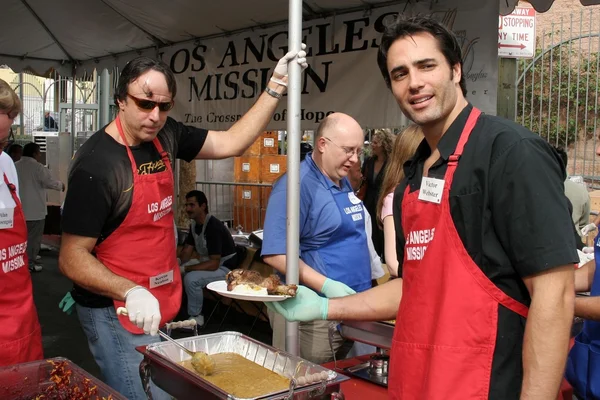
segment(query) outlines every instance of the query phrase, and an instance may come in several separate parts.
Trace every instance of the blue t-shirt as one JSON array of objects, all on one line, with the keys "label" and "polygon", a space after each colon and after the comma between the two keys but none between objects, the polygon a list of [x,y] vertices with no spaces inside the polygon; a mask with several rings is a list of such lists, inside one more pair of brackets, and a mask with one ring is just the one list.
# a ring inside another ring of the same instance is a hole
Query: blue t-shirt
[{"label": "blue t-shirt", "polygon": [[[352,193],[353,190],[348,179],[343,177],[340,188],[321,172],[310,154],[300,163],[300,214],[299,218],[300,240],[300,258],[308,265],[323,275],[347,284],[355,290],[360,291],[370,287],[370,263],[364,263],[349,265],[344,257],[348,254],[341,254],[339,259],[333,258],[325,261],[318,253],[319,249],[329,244],[330,240],[342,224],[342,212],[333,197],[332,193]],[[272,190],[267,207],[263,233],[262,256],[286,254],[286,226],[287,174],[284,174],[275,184]],[[368,255],[368,246],[366,238],[362,249],[353,245],[348,248],[348,253],[364,253]],[[361,282],[356,282],[357,275],[369,277],[365,280],[361,277]]]}]

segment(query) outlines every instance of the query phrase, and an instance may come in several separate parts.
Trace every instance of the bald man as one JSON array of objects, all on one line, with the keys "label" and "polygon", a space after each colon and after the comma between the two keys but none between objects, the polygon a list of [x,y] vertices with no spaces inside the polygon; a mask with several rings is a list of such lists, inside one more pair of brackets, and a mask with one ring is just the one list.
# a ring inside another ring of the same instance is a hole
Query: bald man
[{"label": "bald man", "polygon": [[[365,232],[366,211],[361,200],[356,197],[347,174],[359,160],[362,151],[364,134],[360,125],[350,116],[335,112],[322,121],[316,133],[314,151],[308,154],[300,166],[300,247],[299,276],[300,282],[328,298],[340,297],[371,289],[371,260],[368,244],[369,238]],[[286,207],[287,175],[283,175],[281,179],[275,184],[267,205],[262,252],[263,260],[284,276],[286,271]],[[329,321],[315,321],[300,323],[300,345],[301,357],[319,364],[333,359],[328,340]],[[284,349],[285,326],[283,317],[275,313],[269,313],[273,331],[273,346]],[[336,330],[334,340],[334,350],[341,353],[349,348]]]}]

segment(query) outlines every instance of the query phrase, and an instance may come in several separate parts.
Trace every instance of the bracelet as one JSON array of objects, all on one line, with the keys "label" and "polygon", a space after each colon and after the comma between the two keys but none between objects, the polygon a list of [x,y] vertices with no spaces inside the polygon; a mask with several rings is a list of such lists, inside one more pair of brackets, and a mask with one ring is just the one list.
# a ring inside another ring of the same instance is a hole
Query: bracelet
[{"label": "bracelet", "polygon": [[279,93],[272,89],[267,86],[265,89],[265,92],[271,96],[275,98],[280,99],[282,98],[282,94]]},{"label": "bracelet", "polygon": [[274,81],[273,82],[283,86],[287,87],[287,83],[273,76],[270,79],[270,81]]},{"label": "bracelet", "polygon": [[146,289],[142,286],[138,286],[140,285],[136,286],[135,286],[126,291],[126,293],[124,295],[124,300],[126,301],[128,295],[133,291],[139,289]]}]

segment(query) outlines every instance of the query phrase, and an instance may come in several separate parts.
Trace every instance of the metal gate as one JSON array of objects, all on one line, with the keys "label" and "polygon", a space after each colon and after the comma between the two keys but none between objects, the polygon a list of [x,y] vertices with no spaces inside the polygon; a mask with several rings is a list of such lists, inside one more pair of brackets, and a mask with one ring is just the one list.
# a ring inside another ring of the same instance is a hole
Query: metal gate
[{"label": "metal gate", "polygon": [[600,157],[595,155],[600,127],[598,116],[600,45],[600,10],[591,9],[562,17],[553,23],[549,32],[545,30],[538,37],[536,56],[531,60],[520,60],[517,64],[517,72],[516,121],[537,133],[553,145],[562,147],[567,151],[569,158],[567,169],[568,175],[581,175],[591,187],[600,187]]},{"label": "metal gate", "polygon": [[[73,86],[73,79],[53,73],[48,77],[37,76],[26,72],[20,73],[15,73],[5,68],[2,75],[21,98],[23,106],[22,112],[15,121],[14,132],[21,140],[25,140],[36,131],[71,131]],[[96,74],[91,76],[75,79],[75,100],[76,106],[75,117],[76,133],[93,131],[98,130],[98,92]]]}]

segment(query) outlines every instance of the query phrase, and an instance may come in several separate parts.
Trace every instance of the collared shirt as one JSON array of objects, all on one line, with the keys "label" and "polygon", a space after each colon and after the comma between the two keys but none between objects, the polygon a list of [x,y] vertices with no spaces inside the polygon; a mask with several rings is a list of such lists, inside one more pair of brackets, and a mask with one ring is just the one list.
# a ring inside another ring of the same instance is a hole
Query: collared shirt
[{"label": "collared shirt", "polygon": [[[322,172],[312,158],[312,153],[309,153],[300,165],[300,259],[304,258],[301,253],[315,251],[327,244],[335,232],[342,223],[342,218],[338,206],[332,197],[332,193],[348,193],[353,192],[350,182],[346,176],[341,181],[339,186],[326,176]],[[274,185],[267,207],[264,226],[262,250],[261,255],[273,255],[286,254],[286,242],[287,234],[286,229],[287,174],[284,174]],[[381,263],[370,242],[370,218],[365,218],[365,229],[367,233],[367,242],[371,263],[371,275],[374,279],[383,276]],[[327,266],[323,265],[309,265],[314,269],[324,271]],[[353,272],[348,270],[349,275]]]},{"label": "collared shirt", "polygon": [[23,212],[27,221],[31,221],[44,220],[47,213],[46,196],[46,189],[61,190],[63,186],[62,182],[54,179],[47,168],[32,157],[23,156],[20,160],[15,163],[19,181],[20,189],[20,196],[23,206]]},{"label": "collared shirt", "polygon": [[[326,244],[334,231],[339,227],[342,222],[341,216],[337,205],[332,199],[330,189],[336,192],[353,192],[351,185],[347,178],[341,179],[341,187],[337,185],[330,179],[324,175],[314,161],[311,152],[300,165],[300,250],[314,250]],[[264,223],[265,227],[263,235],[262,255],[286,254],[286,226],[287,174],[284,174],[274,185],[269,200]]]},{"label": "collared shirt", "polygon": [[[455,227],[469,255],[493,283],[514,299],[529,305],[530,297],[522,278],[556,267],[578,262],[571,218],[563,184],[566,174],[559,156],[546,141],[514,122],[488,115],[481,115],[465,147],[456,169],[450,193],[450,210]],[[522,348],[525,319],[501,306],[498,313],[498,329],[490,387],[490,399],[507,399],[518,398],[522,379]],[[405,240],[401,223],[402,201],[407,184],[412,192],[420,188],[425,161],[431,152],[427,142],[423,140],[414,157],[404,165],[406,177],[396,189],[393,206],[400,277],[404,255]],[[468,104],[438,142],[440,157],[430,168],[427,176],[443,179],[450,155],[454,152],[472,106]]]},{"label": "collared shirt", "polygon": [[10,156],[4,151],[0,155],[0,209],[5,208],[14,208],[16,205],[8,187],[4,180],[4,175],[6,175],[9,182],[15,185],[17,190],[17,195],[19,195],[19,184],[17,174],[14,163]]}]

